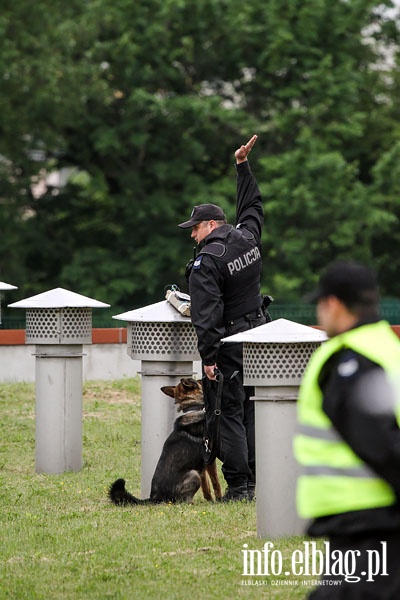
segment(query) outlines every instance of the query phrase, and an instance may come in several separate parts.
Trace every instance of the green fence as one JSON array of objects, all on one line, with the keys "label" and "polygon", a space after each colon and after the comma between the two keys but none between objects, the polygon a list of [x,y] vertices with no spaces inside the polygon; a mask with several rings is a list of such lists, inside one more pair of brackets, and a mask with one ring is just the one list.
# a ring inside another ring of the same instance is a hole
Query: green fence
[{"label": "green fence", "polygon": [[[270,307],[270,313],[274,321],[275,319],[284,318],[299,323],[307,325],[316,325],[316,314],[315,305],[311,305],[303,303],[281,303],[273,302]],[[127,323],[112,318],[113,315],[124,313],[132,308],[120,309],[111,308],[107,309],[94,309],[92,315],[92,323],[94,328],[109,328],[124,327]],[[396,325],[400,325],[400,301],[391,299],[381,301],[380,311],[381,316],[391,324]],[[25,329],[25,315],[23,310],[18,310],[18,315],[10,314],[11,310],[3,310],[1,329]]]},{"label": "green fence", "polygon": [[[316,312],[316,306],[302,303],[274,303],[270,307],[270,312],[273,319],[284,318],[299,323],[307,325],[314,325],[317,323]],[[400,324],[400,301],[396,300],[382,300],[380,307],[380,313],[383,319],[387,320],[392,325],[396,325]]]}]

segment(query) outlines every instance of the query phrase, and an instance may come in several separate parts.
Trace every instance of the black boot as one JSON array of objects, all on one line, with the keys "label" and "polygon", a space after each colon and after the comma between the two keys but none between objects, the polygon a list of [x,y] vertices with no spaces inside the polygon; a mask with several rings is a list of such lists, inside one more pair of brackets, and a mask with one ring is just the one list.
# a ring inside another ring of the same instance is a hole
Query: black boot
[{"label": "black boot", "polygon": [[249,501],[253,501],[255,498],[255,493],[256,485],[255,481],[248,481],[247,487],[248,497]]},{"label": "black boot", "polygon": [[240,501],[245,501],[249,500],[247,486],[245,483],[244,485],[232,486],[228,486],[227,490],[221,499],[221,502]]}]

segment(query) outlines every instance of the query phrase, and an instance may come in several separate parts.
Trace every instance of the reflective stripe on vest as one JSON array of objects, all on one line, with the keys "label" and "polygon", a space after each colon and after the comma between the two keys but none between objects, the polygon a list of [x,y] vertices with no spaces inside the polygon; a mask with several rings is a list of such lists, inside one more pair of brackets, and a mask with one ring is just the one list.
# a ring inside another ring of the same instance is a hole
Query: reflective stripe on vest
[{"label": "reflective stripe on vest", "polygon": [[300,467],[297,491],[297,503],[300,516],[309,518],[350,511],[392,505],[396,500],[393,489],[361,460],[335,430],[330,420],[322,409],[322,393],[318,385],[318,378],[322,368],[330,357],[343,348],[349,348],[365,356],[382,367],[389,377],[400,375],[400,341],[386,322],[380,322],[360,327],[335,337],[322,345],[314,354],[306,370],[300,392],[298,406],[298,425],[293,447]]},{"label": "reflective stripe on vest", "polygon": [[358,467],[349,468],[343,467],[345,468],[332,467],[324,465],[310,465],[306,466],[302,466],[300,470],[300,474],[311,475],[342,476],[351,477],[376,478],[376,473],[366,465]]}]

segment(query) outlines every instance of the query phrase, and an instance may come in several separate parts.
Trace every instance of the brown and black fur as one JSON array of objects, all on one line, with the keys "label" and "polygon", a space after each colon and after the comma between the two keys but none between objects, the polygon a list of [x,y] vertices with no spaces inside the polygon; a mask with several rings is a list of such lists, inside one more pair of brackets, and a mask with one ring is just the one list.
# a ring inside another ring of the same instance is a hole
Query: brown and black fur
[{"label": "brown and black fur", "polygon": [[178,412],[184,413],[176,418],[173,431],[166,440],[152,479],[150,497],[146,499],[139,499],[132,495],[126,490],[124,479],[118,479],[111,486],[109,490],[109,497],[114,504],[140,504],[170,502],[192,502],[194,496],[201,486],[205,500],[212,501],[212,497],[208,477],[210,478],[213,487],[216,500],[221,500],[222,493],[215,462],[209,465],[205,465],[203,455],[203,429],[205,414],[203,409],[204,403],[201,383],[191,378],[183,378],[178,385],[161,387],[165,394],[174,398]]}]

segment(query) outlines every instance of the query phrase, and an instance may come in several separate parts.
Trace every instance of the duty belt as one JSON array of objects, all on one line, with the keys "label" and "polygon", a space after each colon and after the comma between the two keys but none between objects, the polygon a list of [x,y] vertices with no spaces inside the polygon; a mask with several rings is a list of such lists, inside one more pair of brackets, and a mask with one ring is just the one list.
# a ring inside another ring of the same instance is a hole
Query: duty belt
[{"label": "duty belt", "polygon": [[250,321],[257,318],[261,318],[263,316],[263,312],[261,307],[258,309],[246,314],[234,319],[226,321],[225,325],[228,326],[232,326],[242,321]]}]

